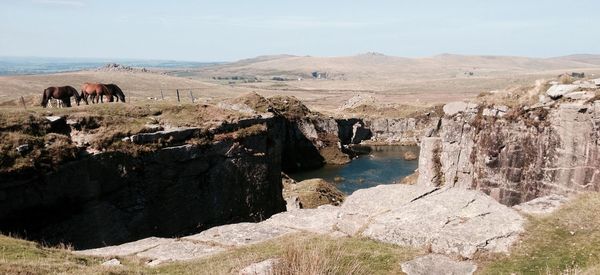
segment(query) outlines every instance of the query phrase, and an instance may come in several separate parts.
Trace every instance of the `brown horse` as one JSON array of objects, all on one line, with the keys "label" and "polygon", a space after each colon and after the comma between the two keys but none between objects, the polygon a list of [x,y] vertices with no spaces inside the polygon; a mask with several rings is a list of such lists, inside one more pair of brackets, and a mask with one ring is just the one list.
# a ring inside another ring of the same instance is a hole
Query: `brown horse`
[{"label": "brown horse", "polygon": [[99,83],[86,83],[82,85],[81,92],[81,96],[86,103],[87,105],[88,103],[88,99],[87,101],[88,96],[91,96],[92,102],[93,103],[98,103],[99,101],[103,103],[103,96],[105,95],[109,98],[109,102],[113,102],[113,99],[112,94],[108,88],[104,85]]},{"label": "brown horse", "polygon": [[64,106],[71,107],[71,97],[74,96],[78,106],[80,104],[81,98],[78,93],[76,89],[71,86],[63,86],[61,87],[50,87],[46,88],[43,92],[43,96],[41,104],[42,107],[46,108],[49,100],[53,98],[58,99],[62,101]]}]

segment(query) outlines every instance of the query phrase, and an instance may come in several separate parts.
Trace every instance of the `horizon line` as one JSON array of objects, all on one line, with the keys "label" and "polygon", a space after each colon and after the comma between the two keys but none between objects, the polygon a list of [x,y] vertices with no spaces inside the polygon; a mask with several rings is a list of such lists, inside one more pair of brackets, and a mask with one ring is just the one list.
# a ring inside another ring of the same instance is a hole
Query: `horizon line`
[{"label": "horizon line", "polygon": [[235,60],[221,61],[212,60],[214,61],[185,59],[171,58],[149,58],[127,57],[76,57],[54,56],[19,55],[0,55],[0,59],[5,58],[59,59],[72,60],[91,60],[111,62],[111,60],[120,61],[143,61],[166,62],[182,62],[205,63],[233,63],[245,60],[254,59],[264,57],[288,56],[291,57],[308,57],[327,58],[350,57],[354,57],[364,55],[379,55],[389,57],[393,57],[411,59],[431,58],[443,56],[485,57],[514,57],[521,58],[544,59],[548,59],[579,56],[596,56],[600,57],[600,53],[596,54],[592,53],[574,53],[556,56],[540,57],[521,55],[505,55],[483,54],[466,54],[450,53],[446,52],[427,56],[407,56],[391,55],[374,51],[368,51],[349,55],[334,55],[330,56],[324,55],[301,55],[285,53],[266,54],[243,58]]}]

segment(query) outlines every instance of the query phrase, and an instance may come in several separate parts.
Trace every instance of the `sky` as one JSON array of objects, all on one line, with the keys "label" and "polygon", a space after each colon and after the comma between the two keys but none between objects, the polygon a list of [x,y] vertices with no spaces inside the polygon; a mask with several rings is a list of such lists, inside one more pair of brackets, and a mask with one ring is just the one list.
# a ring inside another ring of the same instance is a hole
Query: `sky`
[{"label": "sky", "polygon": [[583,53],[600,54],[600,0],[559,1],[507,0],[463,0],[443,1],[421,0],[358,0],[354,1],[322,0],[285,1],[257,0],[220,1],[96,0],[0,0],[0,56],[25,56],[48,57],[157,59],[191,61],[231,61],[263,55],[280,54],[323,56],[343,56],[374,52],[397,56],[414,57],[430,56],[445,53],[475,55],[499,55],[549,57]]}]

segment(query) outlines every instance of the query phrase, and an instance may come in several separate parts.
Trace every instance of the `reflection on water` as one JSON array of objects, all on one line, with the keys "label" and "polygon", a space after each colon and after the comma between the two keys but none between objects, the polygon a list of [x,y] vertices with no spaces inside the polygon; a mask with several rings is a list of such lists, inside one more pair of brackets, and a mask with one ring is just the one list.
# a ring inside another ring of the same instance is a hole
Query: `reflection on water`
[{"label": "reflection on water", "polygon": [[399,181],[403,178],[413,173],[418,166],[418,160],[409,161],[403,160],[403,154],[407,151],[417,151],[417,147],[393,146],[372,146],[370,153],[360,156],[347,165],[339,166],[333,166],[329,165],[316,170],[309,171],[291,174],[290,176],[298,181],[313,178],[322,178],[333,183],[344,193],[350,194],[356,190],[375,186],[381,184],[390,184]]}]

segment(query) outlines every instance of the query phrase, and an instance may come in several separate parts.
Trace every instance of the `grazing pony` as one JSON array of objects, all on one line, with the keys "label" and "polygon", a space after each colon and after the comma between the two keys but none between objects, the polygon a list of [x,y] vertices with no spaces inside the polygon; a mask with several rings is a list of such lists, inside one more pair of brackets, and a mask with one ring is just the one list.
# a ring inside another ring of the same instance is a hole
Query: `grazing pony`
[{"label": "grazing pony", "polygon": [[112,94],[105,85],[98,83],[86,83],[82,85],[81,92],[81,96],[86,103],[87,105],[88,103],[88,99],[87,101],[88,96],[91,96],[92,103],[98,103],[99,101],[103,103],[103,96],[106,95],[111,103],[113,100]]},{"label": "grazing pony", "polygon": [[116,101],[119,102],[120,99],[120,101],[125,103],[125,96],[122,90],[115,84],[111,84],[104,84],[108,89],[112,95],[116,97]]},{"label": "grazing pony", "polygon": [[49,100],[54,99],[52,98],[62,101],[63,105],[67,107],[71,107],[71,97],[74,96],[77,104],[79,106],[81,99],[76,89],[71,86],[63,86],[61,87],[49,87],[44,90],[41,105],[42,107],[46,108],[48,104]]}]

